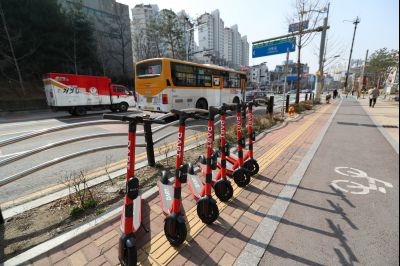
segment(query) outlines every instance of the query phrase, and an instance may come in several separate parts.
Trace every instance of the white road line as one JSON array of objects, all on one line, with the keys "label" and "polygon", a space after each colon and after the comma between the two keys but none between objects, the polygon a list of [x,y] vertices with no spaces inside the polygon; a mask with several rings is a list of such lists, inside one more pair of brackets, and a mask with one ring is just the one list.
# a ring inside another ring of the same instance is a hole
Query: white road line
[{"label": "white road line", "polygon": [[253,234],[251,238],[239,256],[234,265],[258,265],[275,233],[282,217],[283,217],[290,203],[288,199],[292,199],[301,181],[325,135],[343,101],[342,99],[336,109],[327,122],[319,135],[312,145],[300,164],[288,181],[287,185],[282,190],[272,206]]}]

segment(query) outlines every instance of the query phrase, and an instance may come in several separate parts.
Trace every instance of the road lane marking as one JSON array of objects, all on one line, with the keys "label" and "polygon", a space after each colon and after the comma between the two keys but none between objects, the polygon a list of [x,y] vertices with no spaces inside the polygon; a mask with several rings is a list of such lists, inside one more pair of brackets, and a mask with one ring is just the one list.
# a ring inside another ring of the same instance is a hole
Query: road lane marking
[{"label": "road lane marking", "polygon": [[[333,187],[346,193],[349,193],[357,195],[364,195],[368,194],[372,190],[376,190],[386,195],[386,187],[393,188],[393,186],[391,183],[375,178],[369,177],[367,173],[359,169],[354,168],[350,167],[337,167],[333,170],[337,173],[344,176],[355,178],[359,178],[364,179],[368,182],[368,186],[360,183],[349,180],[334,180],[330,183]],[[376,185],[380,183],[384,186]],[[344,185],[338,185],[342,183]]]}]

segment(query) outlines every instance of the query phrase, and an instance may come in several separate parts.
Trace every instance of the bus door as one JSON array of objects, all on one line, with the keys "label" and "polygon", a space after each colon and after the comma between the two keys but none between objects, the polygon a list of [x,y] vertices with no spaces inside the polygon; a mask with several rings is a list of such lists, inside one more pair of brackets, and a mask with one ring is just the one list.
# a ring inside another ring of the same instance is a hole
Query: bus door
[{"label": "bus door", "polygon": [[212,76],[213,80],[213,89],[215,93],[215,102],[217,106],[221,106],[222,104],[222,98],[223,100],[222,93],[222,83],[223,85],[222,77],[220,76],[214,75]]}]

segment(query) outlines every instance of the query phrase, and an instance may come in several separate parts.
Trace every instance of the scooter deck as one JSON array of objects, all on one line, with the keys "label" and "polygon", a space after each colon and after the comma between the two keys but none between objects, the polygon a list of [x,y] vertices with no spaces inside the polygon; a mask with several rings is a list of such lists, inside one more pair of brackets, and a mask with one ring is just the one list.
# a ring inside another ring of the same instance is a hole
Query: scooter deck
[{"label": "scooter deck", "polygon": [[189,174],[187,175],[189,187],[191,191],[193,196],[196,201],[201,198],[204,186],[202,182],[198,176],[197,175],[193,175]]},{"label": "scooter deck", "polygon": [[164,214],[168,215],[170,212],[172,205],[174,193],[173,186],[172,184],[164,184],[160,181],[158,181],[157,184],[159,191],[160,198],[162,210],[163,210]]},{"label": "scooter deck", "polygon": [[[199,169],[201,166],[201,173],[203,173],[204,172],[205,174],[206,164],[203,164],[200,162],[198,163]],[[218,170],[212,170],[212,179],[214,180],[216,179],[218,174]]]},{"label": "scooter deck", "polygon": [[138,230],[141,224],[142,205],[141,196],[138,196],[133,202],[133,230],[136,231]]}]

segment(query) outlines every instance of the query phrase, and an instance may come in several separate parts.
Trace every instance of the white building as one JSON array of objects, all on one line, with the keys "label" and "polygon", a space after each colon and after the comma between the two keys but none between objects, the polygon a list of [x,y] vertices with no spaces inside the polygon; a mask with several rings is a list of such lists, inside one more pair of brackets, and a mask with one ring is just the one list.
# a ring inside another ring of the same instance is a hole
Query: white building
[{"label": "white building", "polygon": [[232,61],[234,65],[239,66],[241,65],[242,57],[242,48],[241,35],[238,30],[238,26],[236,24],[232,26],[231,27],[233,33],[232,44]]},{"label": "white building", "polygon": [[224,30],[224,54],[223,56],[225,60],[229,62],[233,62],[233,32],[231,28],[227,28],[227,26]]},{"label": "white building", "polygon": [[270,82],[270,73],[267,66],[266,62],[263,62],[262,64],[256,65],[251,66],[249,71],[248,74],[248,83],[252,83],[250,84],[257,88],[267,87]]},{"label": "white building", "polygon": [[206,51],[196,57],[198,60],[204,62],[218,64],[222,64],[238,68],[249,65],[249,44],[246,35],[242,38],[237,25],[233,25],[232,27],[224,27],[224,22],[221,18],[218,8],[210,13],[205,13],[199,17],[198,21],[200,26],[198,32],[199,47],[200,51]]},{"label": "white building", "polygon": [[249,66],[249,44],[247,40],[247,36],[243,36],[241,40],[242,57],[241,61],[241,65],[244,66]]},{"label": "white building", "polygon": [[151,5],[139,4],[130,10],[132,14],[131,29],[132,39],[133,61],[137,61],[142,60],[150,56],[151,51],[145,51],[144,47],[148,47],[148,46],[151,41],[148,36],[147,31],[147,26],[150,22],[156,18],[159,12],[159,9],[157,5]]}]

